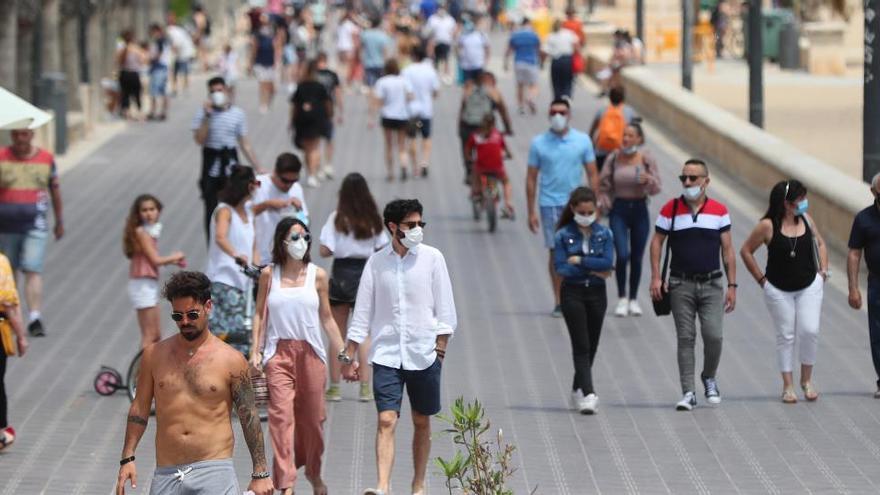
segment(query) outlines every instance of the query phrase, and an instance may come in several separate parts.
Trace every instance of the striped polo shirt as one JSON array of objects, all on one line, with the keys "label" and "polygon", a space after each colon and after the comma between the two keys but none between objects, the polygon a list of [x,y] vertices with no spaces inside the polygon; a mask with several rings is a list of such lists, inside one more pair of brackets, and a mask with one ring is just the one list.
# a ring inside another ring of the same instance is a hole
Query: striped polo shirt
[{"label": "striped polo shirt", "polygon": [[26,233],[32,229],[47,230],[46,214],[49,206],[49,189],[57,178],[57,173],[53,154],[40,148],[32,158],[20,159],[15,156],[10,147],[0,148],[0,233]]},{"label": "striped polo shirt", "polygon": [[[222,111],[214,110],[211,115],[209,125],[207,138],[203,147],[219,150],[226,148],[237,148],[239,138],[247,135],[247,123],[245,113],[240,107],[231,106],[227,109]],[[204,108],[200,107],[193,120],[191,128],[194,132],[199,128],[205,118]],[[218,160],[209,171],[209,177],[220,177],[220,164]]]},{"label": "striped polo shirt", "polygon": [[[700,210],[694,214],[682,196],[666,203],[661,209],[655,225],[657,232],[668,236],[672,258],[670,266],[671,271],[692,274],[709,273],[720,269],[721,234],[731,229],[730,217],[726,206],[708,197]],[[669,235],[672,226],[673,204],[676,200],[674,232]]]}]

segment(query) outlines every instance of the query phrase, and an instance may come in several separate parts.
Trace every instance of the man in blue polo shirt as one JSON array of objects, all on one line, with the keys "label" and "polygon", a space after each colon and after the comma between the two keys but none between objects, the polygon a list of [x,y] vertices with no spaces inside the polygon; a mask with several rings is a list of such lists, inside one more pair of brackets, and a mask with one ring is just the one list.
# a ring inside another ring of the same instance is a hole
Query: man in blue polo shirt
[{"label": "man in blue polo shirt", "polygon": [[[543,229],[544,242],[549,251],[549,271],[554,293],[555,306],[552,315],[561,318],[560,299],[560,287],[561,279],[555,272],[553,260],[553,250],[556,227],[561,213],[568,202],[570,193],[577,187],[582,186],[584,173],[586,169],[590,186],[594,191],[598,191],[598,174],[595,162],[595,156],[591,141],[587,134],[570,127],[570,102],[566,99],[556,99],[551,103],[549,113],[550,129],[533,138],[529,151],[526,187],[529,227],[533,233],[537,233],[540,225]],[[540,177],[540,195],[537,202],[540,207],[540,222],[535,206]]]},{"label": "man in blue polo shirt", "polygon": [[[684,165],[680,178],[684,193],[663,206],[656,222],[656,231],[651,243],[650,253],[652,270],[651,295],[654,300],[661,300],[665,282],[670,296],[671,308],[677,335],[677,355],[683,398],[675,405],[678,411],[691,411],[696,405],[694,387],[696,320],[698,316],[704,349],[704,361],[701,376],[707,402],[718,405],[722,400],[715,377],[720,360],[722,345],[723,315],[733,311],[736,301],[736,260],[732,241],[730,217],[726,206],[706,196],[706,189],[710,182],[708,168],[704,161],[690,158]],[[668,283],[661,280],[660,260],[664,242],[668,238],[671,260]],[[719,252],[723,260],[728,282],[726,292],[722,285]]]},{"label": "man in blue polo shirt", "polygon": [[504,67],[505,71],[509,69],[509,59],[513,54],[515,75],[517,86],[517,98],[519,113],[524,115],[526,103],[532,114],[536,114],[535,100],[537,93],[537,83],[541,59],[540,40],[531,26],[529,19],[524,18],[520,27],[510,37],[504,60]]},{"label": "man in blue polo shirt", "polygon": [[860,309],[862,305],[862,297],[859,287],[859,270],[863,250],[868,271],[868,282],[867,303],[870,346],[874,366],[878,379],[874,398],[880,399],[880,174],[876,174],[871,181],[871,192],[875,199],[874,203],[858,213],[854,219],[848,244],[849,250],[847,265],[847,272],[849,288],[849,305],[855,309]]}]

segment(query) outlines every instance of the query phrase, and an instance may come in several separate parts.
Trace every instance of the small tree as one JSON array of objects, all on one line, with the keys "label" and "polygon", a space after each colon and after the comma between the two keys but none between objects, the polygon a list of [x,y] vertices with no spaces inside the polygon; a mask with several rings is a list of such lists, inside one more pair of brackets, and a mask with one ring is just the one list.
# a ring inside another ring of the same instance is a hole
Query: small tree
[{"label": "small tree", "polygon": [[507,487],[507,481],[516,470],[510,466],[515,447],[504,443],[501,428],[496,432],[494,445],[483,437],[491,427],[489,420],[485,418],[485,411],[478,399],[466,404],[463,397],[457,397],[451,410],[451,417],[441,415],[437,417],[451,426],[445,432],[452,434],[454,444],[463,447],[466,453],[458,449],[451,459],[436,458],[436,462],[446,479],[446,485],[450,495],[456,489],[470,495],[512,495],[513,491]]}]

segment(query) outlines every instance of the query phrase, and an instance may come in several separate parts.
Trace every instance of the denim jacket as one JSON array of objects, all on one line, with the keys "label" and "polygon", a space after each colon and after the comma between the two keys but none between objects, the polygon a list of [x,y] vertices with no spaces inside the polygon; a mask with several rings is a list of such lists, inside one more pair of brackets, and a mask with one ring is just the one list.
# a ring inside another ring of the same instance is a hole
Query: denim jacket
[{"label": "denim jacket", "polygon": [[[562,277],[566,283],[572,284],[594,286],[605,286],[605,279],[590,274],[590,272],[604,272],[612,269],[614,252],[612,232],[609,228],[596,222],[592,226],[592,233],[588,241],[589,247],[589,253],[583,253],[583,234],[575,223],[571,222],[557,231],[555,236],[554,259],[555,270]],[[568,258],[572,256],[582,256],[581,264],[576,265],[568,264]]]}]

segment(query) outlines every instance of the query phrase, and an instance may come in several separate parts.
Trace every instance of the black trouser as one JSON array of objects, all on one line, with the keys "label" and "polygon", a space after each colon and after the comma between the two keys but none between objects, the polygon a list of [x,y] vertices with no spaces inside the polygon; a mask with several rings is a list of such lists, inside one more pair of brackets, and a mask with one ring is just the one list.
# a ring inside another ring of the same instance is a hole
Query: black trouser
[{"label": "black trouser", "polygon": [[7,397],[5,390],[5,375],[7,360],[6,353],[0,348],[0,429],[5,429],[8,425]]},{"label": "black trouser", "polygon": [[[218,193],[225,187],[228,174],[231,166],[238,163],[238,157],[236,148],[225,148],[221,149],[203,148],[202,153],[202,169],[199,184],[204,204],[204,222],[206,237],[210,243],[210,229],[212,214],[218,203]],[[208,173],[218,159],[220,163],[220,177],[211,177]]]},{"label": "black trouser", "polygon": [[130,107],[130,102],[133,100],[138,109],[141,110],[141,97],[142,87],[139,74],[133,71],[123,70],[119,72],[119,80],[121,103],[121,107],[124,111]]},{"label": "black trouser", "polygon": [[571,339],[574,368],[573,392],[580,389],[584,395],[594,393],[591,369],[596,353],[607,306],[606,287],[602,286],[587,287],[582,285],[571,285],[563,283],[561,290],[561,309]]},{"label": "black trouser", "polygon": [[465,152],[466,144],[471,134],[478,131],[480,127],[469,125],[463,122],[459,122],[459,135],[461,146],[461,151],[466,174],[466,178],[470,178],[472,169],[472,157],[468,157]]},{"label": "black trouser", "polygon": [[572,97],[573,74],[572,65],[572,55],[565,55],[552,60],[551,65],[551,81],[554,95],[554,99],[558,99],[564,96]]}]

